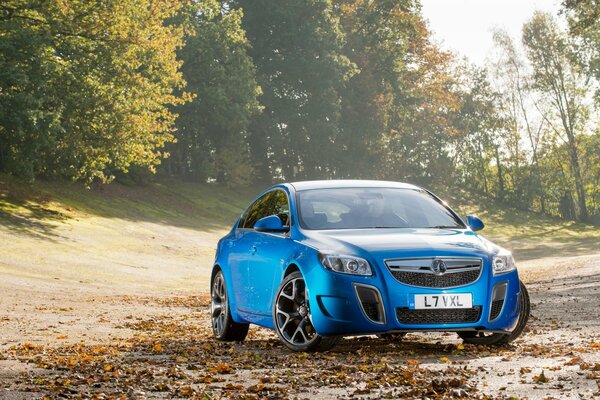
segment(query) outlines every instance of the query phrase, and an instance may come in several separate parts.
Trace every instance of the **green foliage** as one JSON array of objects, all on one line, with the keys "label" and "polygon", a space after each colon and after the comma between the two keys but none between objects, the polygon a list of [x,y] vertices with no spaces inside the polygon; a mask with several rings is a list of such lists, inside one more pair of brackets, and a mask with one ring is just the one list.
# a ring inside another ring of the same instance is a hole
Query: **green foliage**
[{"label": "green foliage", "polygon": [[456,142],[455,159],[460,178],[471,187],[482,193],[494,194],[492,195],[502,201],[507,191],[503,182],[503,172],[498,161],[499,149],[501,145],[500,136],[504,133],[503,128],[507,125],[507,121],[498,111],[499,94],[491,87],[486,70],[465,66],[461,73],[463,79],[459,96],[461,100],[459,108],[455,118],[455,125],[460,134]]},{"label": "green foliage", "polygon": [[187,84],[187,90],[196,96],[194,100],[177,108],[180,117],[177,122],[177,144],[172,146],[173,159],[168,163],[172,173],[183,176],[190,175],[200,180],[212,177],[232,185],[241,180],[248,180],[253,176],[245,141],[246,131],[252,117],[260,113],[258,98],[261,92],[256,82],[254,65],[247,53],[249,44],[241,25],[243,10],[222,10],[221,4],[215,0],[203,0],[190,6],[185,15],[189,23],[189,32],[185,39],[185,47],[178,53],[183,63],[182,71]]},{"label": "green foliage", "polygon": [[174,50],[181,44],[182,30],[177,26],[164,24],[165,20],[175,15],[180,5],[169,0],[71,1],[43,1],[7,0],[0,5],[0,125],[0,169],[32,179],[36,175],[55,175],[91,181],[95,178],[108,182],[115,170],[126,171],[130,165],[140,165],[152,168],[159,163],[162,154],[159,148],[172,139],[171,131],[175,116],[167,107],[182,102],[181,96],[174,95],[174,89],[182,86],[183,82]]},{"label": "green foliage", "polygon": [[434,44],[417,0],[221,0],[5,0],[0,5],[0,170],[31,180],[38,176],[107,182],[115,177],[132,185],[151,184],[151,172],[168,155],[160,170],[164,175],[202,182],[215,181],[234,186],[257,182],[320,178],[376,178],[411,181],[430,187],[446,187],[451,182],[516,206],[570,219],[600,214],[599,139],[595,112],[600,103],[591,101],[599,86],[600,52],[597,0],[565,0],[564,7],[570,30],[566,33],[551,15],[536,13],[523,29],[524,56],[509,36],[499,31],[494,35],[497,59],[484,70],[460,61]]},{"label": "green foliage", "polygon": [[396,1],[392,0],[367,1],[363,0],[336,0],[335,4],[346,38],[344,53],[357,66],[358,71],[345,85],[342,94],[342,116],[340,124],[342,132],[337,145],[345,150],[339,162],[346,177],[368,176],[416,178],[423,174],[423,166],[434,158],[422,156],[421,152],[416,156],[420,159],[415,164],[413,150],[419,146],[420,140],[417,136],[425,133],[415,124],[426,119],[423,106],[430,100],[427,93],[430,82],[424,72],[439,60],[427,59],[431,54],[439,55],[428,41],[428,35],[421,17],[418,4],[411,0]]},{"label": "green foliage", "polygon": [[[563,4],[568,20],[571,35],[579,40],[577,44],[578,48],[578,54],[575,61],[581,64],[586,70],[589,75],[594,76],[596,80],[600,80],[600,1],[596,0],[564,0]],[[596,102],[600,105],[600,86],[596,88]]]},{"label": "green foliage", "polygon": [[533,69],[532,79],[534,88],[544,93],[552,106],[552,113],[556,115],[557,125],[551,123],[554,130],[565,140],[569,152],[568,157],[577,195],[578,215],[581,220],[586,220],[588,216],[585,185],[582,175],[580,158],[578,146],[578,136],[586,130],[589,114],[589,110],[585,100],[590,90],[590,83],[586,73],[576,61],[577,49],[566,33],[562,32],[554,19],[549,14],[535,13],[532,19],[523,26],[523,40],[529,61]]},{"label": "green foliage", "polygon": [[257,68],[257,79],[264,93],[260,99],[265,111],[253,121],[248,138],[255,168],[259,179],[283,178],[292,179],[320,176],[335,176],[341,152],[335,141],[340,134],[340,91],[344,83],[354,72],[354,66],[342,53],[343,35],[330,0],[283,0],[275,2],[266,0],[242,0],[235,3],[244,10],[243,26],[252,45],[249,52]]}]

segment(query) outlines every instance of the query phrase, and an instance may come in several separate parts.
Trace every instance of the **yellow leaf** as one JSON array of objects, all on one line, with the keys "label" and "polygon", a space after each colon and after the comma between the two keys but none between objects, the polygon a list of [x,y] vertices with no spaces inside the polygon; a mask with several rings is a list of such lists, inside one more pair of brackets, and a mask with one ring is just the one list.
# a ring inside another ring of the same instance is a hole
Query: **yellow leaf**
[{"label": "yellow leaf", "polygon": [[154,344],[154,345],[152,349],[152,352],[161,352],[163,350],[163,346],[159,343],[158,343]]},{"label": "yellow leaf", "polygon": [[440,361],[445,363],[449,362],[449,359],[446,357],[442,357],[441,356]]}]

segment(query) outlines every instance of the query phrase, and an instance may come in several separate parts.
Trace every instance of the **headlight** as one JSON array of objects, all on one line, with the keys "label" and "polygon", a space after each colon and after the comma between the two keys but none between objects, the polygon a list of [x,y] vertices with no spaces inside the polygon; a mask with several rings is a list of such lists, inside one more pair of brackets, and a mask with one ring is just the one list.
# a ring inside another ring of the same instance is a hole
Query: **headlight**
[{"label": "headlight", "polygon": [[509,272],[515,270],[516,268],[513,256],[509,251],[502,249],[497,255],[493,257],[493,274],[497,275]]},{"label": "headlight", "polygon": [[324,267],[330,270],[341,273],[368,276],[372,275],[372,271],[370,265],[365,259],[353,256],[321,254],[319,256],[321,262]]}]

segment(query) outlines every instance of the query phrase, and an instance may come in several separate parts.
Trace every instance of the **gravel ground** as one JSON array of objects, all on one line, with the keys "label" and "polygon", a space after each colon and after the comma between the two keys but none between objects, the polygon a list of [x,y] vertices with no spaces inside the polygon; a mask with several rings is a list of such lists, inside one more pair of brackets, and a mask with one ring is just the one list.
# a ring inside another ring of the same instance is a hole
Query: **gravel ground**
[{"label": "gravel ground", "polygon": [[0,285],[0,398],[15,399],[48,397],[85,398],[231,398],[442,398],[457,397],[480,398],[594,398],[600,395],[600,254],[577,257],[557,257],[532,260],[520,266],[522,278],[527,282],[532,301],[532,316],[526,333],[511,345],[500,348],[465,345],[453,333],[409,334],[402,341],[390,342],[372,337],[346,338],[332,351],[320,354],[292,354],[279,344],[273,332],[253,327],[245,343],[217,343],[211,339],[208,321],[208,299],[203,286],[197,296],[161,290],[149,297],[146,288],[127,290],[127,285],[98,286],[74,285],[55,280],[42,281],[13,275],[5,276]]}]

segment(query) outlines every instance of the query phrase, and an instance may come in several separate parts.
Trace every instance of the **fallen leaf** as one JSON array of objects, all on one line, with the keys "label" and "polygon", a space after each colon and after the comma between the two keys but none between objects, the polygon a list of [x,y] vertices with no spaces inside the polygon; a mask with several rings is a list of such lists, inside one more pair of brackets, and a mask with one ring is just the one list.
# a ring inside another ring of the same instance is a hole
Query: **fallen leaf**
[{"label": "fallen leaf", "polygon": [[221,362],[216,365],[216,372],[220,374],[228,374],[232,372],[233,368],[227,363],[221,363]]},{"label": "fallen leaf", "polygon": [[154,345],[152,349],[152,352],[156,352],[154,353],[161,352],[163,350],[163,346],[159,343],[158,343],[154,344]]},{"label": "fallen leaf", "polygon": [[579,356],[577,356],[570,359],[570,360],[565,363],[565,365],[569,365],[570,366],[575,365],[581,362],[582,360],[583,359]]},{"label": "fallen leaf", "polygon": [[253,385],[247,388],[248,391],[254,393],[259,393],[263,391],[268,391],[269,389],[269,387],[263,384],[255,384],[257,385]]},{"label": "fallen leaf", "polygon": [[195,391],[191,386],[187,385],[186,386],[180,387],[178,390],[178,394],[182,396],[187,397],[192,396],[195,392]]},{"label": "fallen leaf", "polygon": [[536,383],[545,383],[549,382],[549,381],[548,377],[546,377],[543,370],[542,370],[541,374],[533,377],[533,381]]}]

